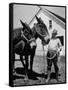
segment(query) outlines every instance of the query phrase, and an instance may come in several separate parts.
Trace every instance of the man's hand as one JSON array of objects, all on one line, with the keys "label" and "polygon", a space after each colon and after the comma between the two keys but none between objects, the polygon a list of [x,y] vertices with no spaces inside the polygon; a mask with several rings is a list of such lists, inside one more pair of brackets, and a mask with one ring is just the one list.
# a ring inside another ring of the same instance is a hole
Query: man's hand
[{"label": "man's hand", "polygon": [[59,48],[57,52],[58,57],[60,55],[60,51],[62,51],[62,48]]}]

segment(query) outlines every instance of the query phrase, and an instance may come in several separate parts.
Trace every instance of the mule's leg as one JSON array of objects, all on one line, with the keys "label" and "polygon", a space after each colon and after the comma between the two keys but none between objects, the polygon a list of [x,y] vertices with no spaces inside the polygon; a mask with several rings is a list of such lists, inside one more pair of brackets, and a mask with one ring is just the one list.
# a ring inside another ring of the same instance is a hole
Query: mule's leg
[{"label": "mule's leg", "polygon": [[34,47],[31,51],[30,62],[30,69],[32,72],[33,68],[33,64],[35,53],[36,47]]},{"label": "mule's leg", "polygon": [[21,55],[20,54],[20,59],[23,66],[25,69],[25,65],[23,60],[23,56]]},{"label": "mule's leg", "polygon": [[27,75],[28,73],[28,55],[25,55],[25,69]]},{"label": "mule's leg", "polygon": [[31,55],[30,62],[30,69],[32,72],[33,67],[33,63],[34,55]]},{"label": "mule's leg", "polygon": [[12,66],[13,70],[13,73],[15,73],[15,65],[14,67],[15,61],[15,53],[13,53],[13,62]]},{"label": "mule's leg", "polygon": [[25,79],[27,82],[28,78],[28,55],[25,55],[25,72],[26,76],[25,74]]}]

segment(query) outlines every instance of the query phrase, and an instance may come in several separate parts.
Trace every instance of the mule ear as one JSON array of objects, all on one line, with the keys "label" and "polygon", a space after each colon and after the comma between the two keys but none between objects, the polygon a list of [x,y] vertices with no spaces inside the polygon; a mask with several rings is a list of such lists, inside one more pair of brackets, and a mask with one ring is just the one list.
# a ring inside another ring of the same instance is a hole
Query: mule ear
[{"label": "mule ear", "polygon": [[38,22],[39,24],[39,19],[35,14],[36,19]]},{"label": "mule ear", "polygon": [[23,27],[25,26],[25,25],[24,21],[23,23],[21,19],[20,21]]}]

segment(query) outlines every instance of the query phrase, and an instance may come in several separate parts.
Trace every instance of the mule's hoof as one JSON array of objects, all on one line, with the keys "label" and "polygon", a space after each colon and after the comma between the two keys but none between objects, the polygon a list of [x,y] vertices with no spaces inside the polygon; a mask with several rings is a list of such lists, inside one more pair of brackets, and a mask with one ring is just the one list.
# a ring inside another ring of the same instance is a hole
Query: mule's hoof
[{"label": "mule's hoof", "polygon": [[26,82],[28,80],[28,76],[26,75],[24,79]]},{"label": "mule's hoof", "polygon": [[46,79],[46,83],[47,83],[51,80],[50,79],[51,78]]}]

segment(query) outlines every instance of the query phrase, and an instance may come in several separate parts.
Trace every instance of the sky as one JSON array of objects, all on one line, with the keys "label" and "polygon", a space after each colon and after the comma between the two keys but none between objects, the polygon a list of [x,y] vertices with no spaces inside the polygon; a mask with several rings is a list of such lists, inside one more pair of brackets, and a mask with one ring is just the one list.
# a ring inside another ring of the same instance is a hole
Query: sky
[{"label": "sky", "polygon": [[[34,17],[37,12],[38,12],[39,8],[38,6],[26,5],[22,5],[14,4],[13,9],[13,21],[14,19],[13,23],[13,27],[14,29],[20,27],[22,27],[20,21],[20,19],[23,21],[28,23],[29,25],[29,23],[33,17]],[[57,14],[63,17],[64,19],[65,17],[65,8],[63,7],[59,7],[45,6],[41,6],[41,7],[49,10],[55,13],[56,14]]]},{"label": "sky", "polygon": [[13,27],[16,28],[21,27],[20,18],[23,22],[27,22],[29,25],[29,23],[33,17],[39,9],[37,6],[33,6],[25,5],[14,5],[14,9],[13,16],[14,20],[13,18],[14,22],[13,21],[14,25]]}]

